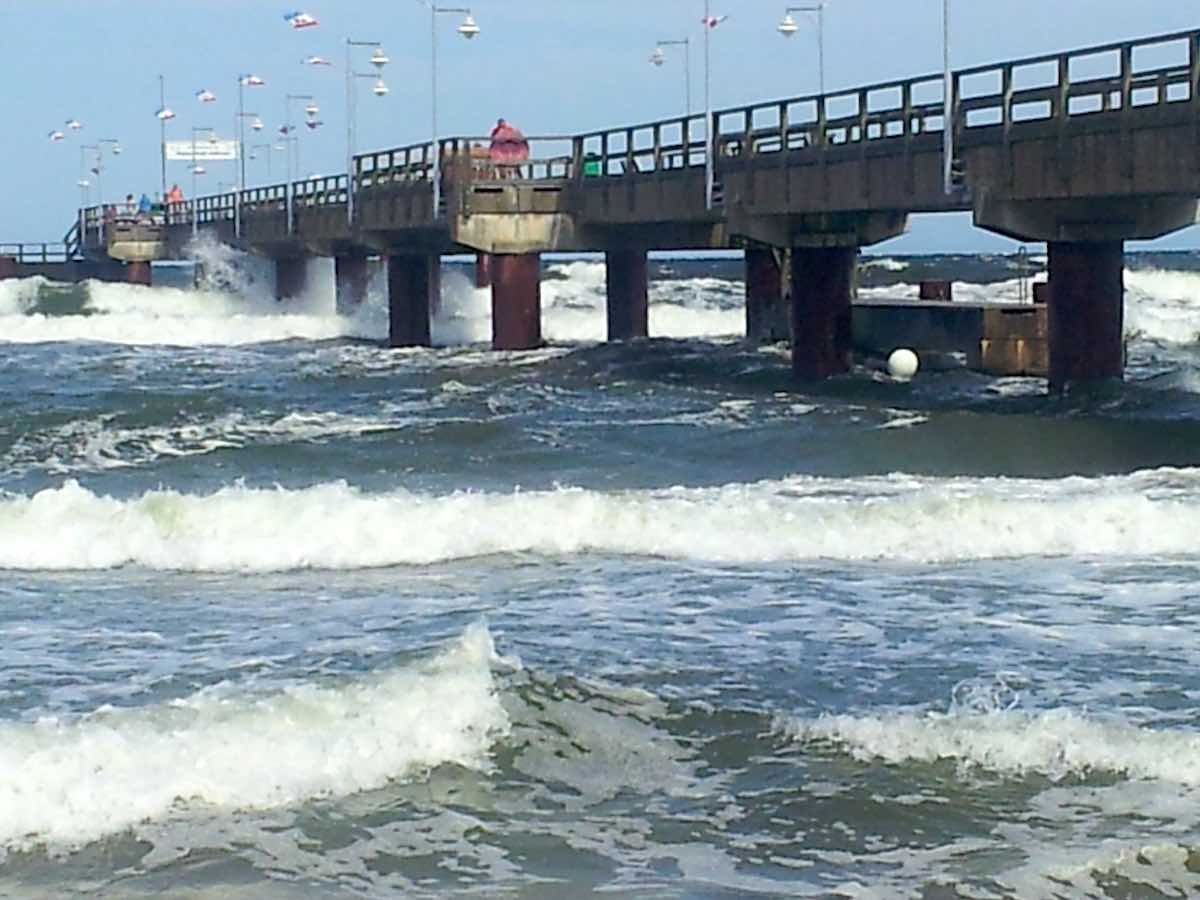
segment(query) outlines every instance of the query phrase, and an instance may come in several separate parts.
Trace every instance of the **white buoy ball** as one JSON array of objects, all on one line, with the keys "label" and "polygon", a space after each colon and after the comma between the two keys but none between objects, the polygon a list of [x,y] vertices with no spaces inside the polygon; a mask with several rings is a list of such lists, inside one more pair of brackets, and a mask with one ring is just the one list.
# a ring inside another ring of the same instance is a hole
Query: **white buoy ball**
[{"label": "white buoy ball", "polygon": [[910,349],[900,348],[892,352],[887,361],[888,370],[891,376],[900,380],[909,380],[915,376],[919,368],[919,360],[917,354]]}]

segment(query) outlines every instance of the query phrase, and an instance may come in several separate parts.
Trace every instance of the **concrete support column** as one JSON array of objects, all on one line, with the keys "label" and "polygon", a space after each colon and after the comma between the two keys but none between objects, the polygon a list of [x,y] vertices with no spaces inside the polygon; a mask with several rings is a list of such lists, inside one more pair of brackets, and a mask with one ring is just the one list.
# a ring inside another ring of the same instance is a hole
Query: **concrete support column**
[{"label": "concrete support column", "polygon": [[1066,242],[1050,241],[1048,246],[1049,291],[1048,302],[1049,380],[1051,391],[1062,391],[1074,383],[1124,377],[1123,296],[1124,249],[1122,241]]},{"label": "concrete support column", "polygon": [[300,297],[305,291],[307,284],[308,257],[303,257],[297,258],[281,258],[275,260],[276,299],[281,301]]},{"label": "concrete support column", "polygon": [[360,254],[335,257],[335,300],[336,312],[340,315],[351,315],[366,301],[369,280],[367,256]]},{"label": "concrete support column", "polygon": [[606,251],[607,338],[610,342],[648,337],[648,285],[647,254],[645,250],[623,250]]},{"label": "concrete support column", "polygon": [[389,343],[391,347],[431,346],[431,312],[434,292],[439,289],[440,255],[394,255],[387,258],[389,317]]},{"label": "concrete support column", "polygon": [[0,256],[0,279],[7,279],[17,277],[17,261],[15,257],[9,256]]},{"label": "concrete support column", "polygon": [[149,287],[152,283],[152,268],[150,262],[130,262],[125,265],[125,281],[130,284],[134,284]]},{"label": "concrete support column", "polygon": [[851,357],[852,315],[851,304],[857,259],[857,247],[806,248],[798,247],[792,250],[792,342],[793,374],[800,379],[818,379],[849,371]]},{"label": "concrete support column", "polygon": [[475,283],[476,288],[482,289],[491,287],[493,282],[492,269],[492,255],[480,252],[476,254]]},{"label": "concrete support column", "polygon": [[499,350],[523,350],[537,348],[542,344],[540,316],[540,255],[536,253],[524,254],[497,254],[492,256],[492,316],[493,348]]},{"label": "concrete support column", "polygon": [[782,253],[770,247],[750,244],[745,250],[746,336],[751,341],[763,343],[787,340],[790,336],[790,312],[783,293],[784,274],[781,264]]}]

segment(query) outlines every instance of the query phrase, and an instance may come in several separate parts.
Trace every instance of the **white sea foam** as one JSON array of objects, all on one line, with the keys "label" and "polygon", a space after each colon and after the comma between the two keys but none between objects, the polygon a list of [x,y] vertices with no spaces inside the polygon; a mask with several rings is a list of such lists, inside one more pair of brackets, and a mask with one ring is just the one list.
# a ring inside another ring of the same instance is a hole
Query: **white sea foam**
[{"label": "white sea foam", "polygon": [[784,729],[803,743],[821,742],[835,744],[860,761],[879,761],[891,765],[953,761],[967,768],[1014,776],[1035,774],[1055,780],[1099,774],[1137,780],[1159,780],[1187,786],[1200,786],[1200,733],[1185,730],[1140,728],[1123,721],[1102,721],[1067,710],[1054,710],[1035,714],[1013,711],[972,714],[898,713],[883,715],[831,715],[783,722]]},{"label": "white sea foam", "polygon": [[27,314],[35,305],[42,288],[51,282],[40,276],[28,277],[30,278],[0,280],[0,317],[18,316]]},{"label": "white sea foam", "polygon": [[1125,333],[1169,344],[1194,344],[1200,341],[1200,273],[1157,270],[1141,270],[1125,272],[1126,298]]},{"label": "white sea foam", "polygon": [[19,437],[3,460],[10,473],[35,469],[63,474],[82,470],[99,471],[153,463],[163,459],[202,455],[224,449],[251,446],[270,446],[325,441],[396,430],[421,422],[416,409],[393,406],[372,417],[331,412],[291,412],[279,415],[251,416],[239,412],[208,419],[149,426],[122,427],[114,424],[115,414],[73,421],[45,432],[25,434]]},{"label": "white sea foam", "polygon": [[[371,286],[367,302],[352,315],[338,316],[334,311],[332,267],[328,260],[310,260],[306,292],[281,304],[274,297],[270,274],[256,269],[256,264],[235,251],[202,243],[190,249],[202,266],[203,282],[197,290],[97,282],[86,283],[86,300],[78,315],[44,314],[36,311],[37,295],[46,282],[41,278],[0,283],[0,340],[18,343],[82,341],[138,345],[193,346],[229,346],[288,340],[326,340],[347,337],[383,341],[389,332],[385,287],[380,278]],[[652,336],[681,337],[737,335],[744,330],[739,284],[713,278],[657,282],[651,285],[650,328]],[[552,266],[542,286],[542,322],[545,339],[559,343],[597,342],[606,339],[604,263],[576,262]],[[442,296],[432,322],[432,338],[437,346],[485,343],[491,339],[491,291],[478,289],[460,272],[449,272],[443,281]]]},{"label": "white sea foam", "polygon": [[250,696],[226,690],[207,691],[168,705],[139,709],[102,709],[78,720],[48,719],[0,726],[0,847],[26,847],[43,843],[73,847],[126,829],[142,822],[186,813],[187,806],[224,809],[268,809],[328,796],[338,797],[379,788],[442,764],[485,767],[491,745],[509,731],[509,721],[498,697],[491,666],[498,661],[488,629],[478,624],[433,660],[342,685],[300,684],[269,696]]},{"label": "white sea foam", "polygon": [[[743,334],[745,326],[740,283],[707,278],[654,281],[649,290],[649,331],[651,336],[680,338],[733,336]],[[605,341],[607,334],[605,280],[606,272],[603,262],[575,261],[550,266],[541,286],[542,333],[546,340],[557,343],[585,343]],[[433,323],[433,342],[440,346],[486,342],[491,340],[491,290],[476,288],[462,273],[452,272],[443,279],[442,303]]]},{"label": "white sea foam", "polygon": [[85,570],[135,565],[155,569],[197,571],[268,571],[310,568],[343,569],[429,563],[503,553],[571,554],[593,552],[700,559],[738,563],[826,559],[931,562],[1036,556],[1195,556],[1200,519],[1200,470],[1164,470],[1121,477],[1043,481],[890,477],[849,480],[802,477],[713,488],[607,492],[564,488],[540,492],[421,494],[400,490],[372,495],[337,481],[299,490],[228,487],[211,494],[186,494],[162,488],[127,500],[98,495],[74,481],[29,496],[11,495],[0,501],[0,569]]}]

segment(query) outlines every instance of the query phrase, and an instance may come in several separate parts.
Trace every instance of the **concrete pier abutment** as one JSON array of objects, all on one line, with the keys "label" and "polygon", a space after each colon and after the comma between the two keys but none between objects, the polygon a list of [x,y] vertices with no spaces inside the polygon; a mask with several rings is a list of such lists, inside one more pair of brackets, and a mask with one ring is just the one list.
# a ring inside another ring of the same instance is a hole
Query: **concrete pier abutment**
[{"label": "concrete pier abutment", "polygon": [[147,261],[131,262],[125,264],[125,279],[127,283],[149,287],[152,283],[152,270],[151,263]]},{"label": "concrete pier abutment", "polygon": [[850,371],[852,340],[852,301],[857,261],[857,246],[836,246],[832,247],[797,247],[792,249],[791,267],[792,283],[792,365],[794,377],[803,380],[820,379]]},{"label": "concrete pier abutment", "polygon": [[308,269],[308,257],[288,257],[275,259],[275,295],[277,300],[281,301],[298,298],[304,293],[307,287]]},{"label": "concrete pier abutment", "polygon": [[771,343],[788,340],[790,336],[790,309],[784,293],[785,258],[786,251],[760,245],[748,245],[745,249],[745,283],[746,335],[749,341],[760,343]]},{"label": "concrete pier abutment", "polygon": [[335,307],[338,315],[352,315],[367,298],[369,279],[368,258],[364,253],[335,256]]},{"label": "concrete pier abutment", "polygon": [[540,254],[536,253],[518,254],[495,254],[491,256],[492,292],[492,320],[493,348],[497,350],[524,350],[538,348],[542,343],[540,312],[541,303],[540,286]]},{"label": "concrete pier abutment", "polygon": [[434,305],[434,295],[440,288],[440,256],[431,254],[414,255],[390,255],[387,259],[387,271],[389,318],[389,346],[396,347],[431,346],[431,311]]},{"label": "concrete pier abutment", "polygon": [[1121,240],[1079,242],[1053,241],[1048,243],[1049,288],[1048,299],[1049,387],[1052,392],[1062,392],[1073,384],[1123,378],[1124,369],[1123,313],[1124,309],[1124,246]]},{"label": "concrete pier abutment", "polygon": [[643,249],[606,250],[606,292],[607,338],[610,342],[648,337],[648,265],[647,252]]}]

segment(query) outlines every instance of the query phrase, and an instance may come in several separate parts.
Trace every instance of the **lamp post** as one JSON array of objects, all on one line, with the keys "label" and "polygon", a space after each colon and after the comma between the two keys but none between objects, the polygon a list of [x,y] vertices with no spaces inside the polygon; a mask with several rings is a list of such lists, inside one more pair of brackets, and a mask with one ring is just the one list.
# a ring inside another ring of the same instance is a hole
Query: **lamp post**
[{"label": "lamp post", "polygon": [[261,150],[265,151],[265,155],[267,166],[267,177],[268,183],[271,179],[272,161],[272,154],[277,149],[284,149],[271,143],[265,143],[261,144],[251,145],[249,159],[252,160],[257,159],[257,153]]},{"label": "lamp post", "polygon": [[954,90],[950,48],[951,28],[951,0],[943,0],[944,107],[943,112],[943,185],[945,195],[955,194],[953,163],[954,157]]},{"label": "lamp post", "polygon": [[[356,80],[361,78],[376,79],[372,90],[376,97],[387,96],[389,90],[382,77],[383,68],[388,64],[389,60],[378,41],[359,41],[346,39],[346,65],[345,69],[347,104],[346,166],[348,180],[347,187],[347,224],[352,228],[354,224],[356,179],[354,169],[354,154],[356,143],[356,92],[354,88]],[[355,72],[353,66],[352,54],[355,47],[361,48],[370,47],[374,49],[370,61],[376,70],[375,74]]]},{"label": "lamp post", "polygon": [[261,130],[262,126],[257,113],[246,113],[244,105],[244,87],[257,87],[265,84],[264,79],[252,74],[243,74],[238,76],[237,82],[238,90],[238,110],[236,117],[238,140],[238,177],[235,196],[235,236],[240,237],[241,229],[241,219],[240,215],[241,195],[245,188],[246,177],[245,154],[245,120],[252,117],[255,121],[255,130]]},{"label": "lamp post", "polygon": [[713,29],[711,11],[711,0],[704,0],[705,15],[704,20],[704,81],[706,149],[705,156],[705,195],[706,209],[711,211],[713,204],[714,182],[714,153],[716,142],[714,133],[711,97],[711,73],[710,69],[711,45],[710,34]]},{"label": "lamp post", "polygon": [[160,91],[160,107],[156,114],[160,124],[160,152],[162,197],[165,204],[167,193],[167,176],[166,129],[167,122],[175,116],[174,112],[167,107],[165,101],[165,78],[160,73],[159,77]]},{"label": "lamp post", "polygon": [[100,238],[103,242],[105,235],[105,223],[102,179],[103,165],[103,151],[105,146],[111,146],[111,153],[115,156],[123,152],[120,143],[117,139],[99,139],[95,144],[81,146],[81,151],[90,150],[94,151],[96,155],[96,164],[92,171],[96,174],[97,184],[97,201],[100,213]]},{"label": "lamp post", "polygon": [[192,126],[191,131],[191,142],[192,146],[191,159],[192,165],[191,169],[192,179],[191,185],[192,223],[192,233],[194,238],[198,233],[197,175],[205,174],[205,170],[197,161],[196,138],[198,133],[207,133],[210,141],[215,143],[216,139],[215,131],[210,127]]},{"label": "lamp post", "polygon": [[439,216],[441,195],[440,174],[440,151],[438,129],[438,61],[437,18],[439,14],[464,14],[464,19],[456,30],[464,39],[471,40],[480,33],[480,28],[475,21],[469,8],[459,7],[440,7],[430,0],[419,0],[428,6],[431,17],[431,118],[432,166],[431,170],[433,203],[432,214],[435,219]]},{"label": "lamp post", "polygon": [[786,38],[792,38],[798,30],[798,25],[792,14],[797,13],[816,13],[818,22],[818,29],[817,33],[818,47],[819,92],[822,97],[826,94],[825,65],[824,16],[825,3],[821,2],[814,5],[798,6],[790,6],[786,8],[784,17],[778,27],[779,32]]},{"label": "lamp post", "polygon": [[657,67],[661,67],[666,60],[666,54],[663,48],[671,46],[683,46],[684,52],[685,96],[686,112],[689,120],[692,112],[691,87],[690,42],[690,37],[677,40],[661,40],[656,43],[656,47],[650,58],[650,62]]},{"label": "lamp post", "polygon": [[[282,129],[287,149],[287,180],[285,193],[287,213],[287,229],[289,234],[293,233],[294,225],[293,196],[293,170],[299,166],[299,143],[291,123],[291,112],[293,103],[297,101],[306,101],[311,105],[307,108],[315,110],[314,97],[308,94],[297,94],[287,93],[285,103],[285,124]],[[294,142],[296,146],[296,161],[293,165],[292,146]]]}]

